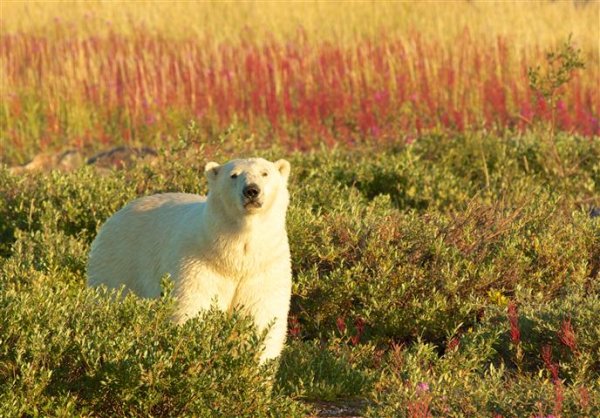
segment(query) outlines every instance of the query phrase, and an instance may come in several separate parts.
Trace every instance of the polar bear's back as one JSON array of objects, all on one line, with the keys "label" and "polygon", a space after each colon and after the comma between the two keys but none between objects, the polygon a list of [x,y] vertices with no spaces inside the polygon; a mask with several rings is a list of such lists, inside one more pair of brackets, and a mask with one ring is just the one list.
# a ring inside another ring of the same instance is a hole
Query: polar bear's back
[{"label": "polar bear's back", "polygon": [[206,197],[192,194],[178,193],[167,193],[144,197],[129,203],[106,221],[92,244],[88,267],[88,285],[93,286],[104,285],[110,289],[117,288],[124,284],[126,289],[144,297],[160,297],[160,278],[166,273],[172,273],[171,268],[165,261],[171,259],[169,253],[172,243],[179,240],[194,220],[200,217]]}]

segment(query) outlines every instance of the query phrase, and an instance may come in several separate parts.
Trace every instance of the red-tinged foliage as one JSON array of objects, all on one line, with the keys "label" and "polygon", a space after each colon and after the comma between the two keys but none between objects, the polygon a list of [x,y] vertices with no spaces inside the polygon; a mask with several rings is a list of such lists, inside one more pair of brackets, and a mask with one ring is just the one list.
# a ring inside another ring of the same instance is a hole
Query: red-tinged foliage
[{"label": "red-tinged foliage", "polygon": [[346,325],[344,317],[338,317],[336,321],[336,325],[338,330],[342,335],[345,333],[346,329]]},{"label": "red-tinged foliage", "polygon": [[[79,37],[65,29],[64,34],[52,39],[23,33],[0,36],[0,54],[4,62],[8,91],[3,93],[9,143],[16,145],[31,133],[22,129],[23,121],[31,117],[31,99],[43,110],[44,117],[37,115],[40,131],[51,139],[70,137],[83,125],[82,136],[96,139],[116,136],[127,140],[167,131],[184,119],[193,118],[208,132],[214,132],[238,119],[253,132],[272,132],[294,147],[305,147],[321,140],[351,143],[365,137],[386,140],[398,137],[399,132],[413,133],[434,128],[461,131],[474,128],[525,129],[538,120],[549,120],[550,114],[544,101],[534,96],[528,87],[527,68],[542,61],[542,54],[514,50],[506,39],[501,38],[493,45],[474,39],[466,31],[449,46],[425,40],[417,34],[402,38],[382,34],[376,39],[362,39],[348,46],[312,41],[301,35],[285,43],[272,40],[259,45],[251,41],[217,44],[209,40],[189,39],[176,40],[142,32],[126,36],[114,33],[101,37]],[[563,99],[558,105],[558,128],[587,135],[598,135],[599,93],[593,81],[599,77],[597,65],[576,76],[563,92]],[[86,109],[85,116],[80,116],[80,108]]]},{"label": "red-tinged foliage", "polygon": [[554,415],[558,418],[562,416],[561,413],[563,408],[564,398],[564,388],[562,382],[558,380],[554,382],[554,400],[553,411]]},{"label": "red-tinged foliage", "polygon": [[577,353],[577,342],[575,333],[571,322],[571,318],[562,321],[561,326],[561,330],[559,334],[559,338],[562,344],[569,348],[572,353]]},{"label": "red-tinged foliage", "polygon": [[544,363],[546,367],[551,374],[554,382],[558,381],[559,376],[558,375],[559,369],[559,365],[553,362],[552,357],[552,347],[548,345],[542,346],[541,356]]},{"label": "red-tinged foliage", "polygon": [[585,410],[589,407],[591,402],[589,390],[585,387],[581,386],[578,391],[579,391],[579,397],[580,405],[583,410]]},{"label": "red-tinged foliage", "polygon": [[431,409],[432,396],[429,392],[429,384],[422,382],[416,386],[417,399],[408,403],[407,407],[408,417],[411,418],[429,418],[433,416]]},{"label": "red-tinged foliage", "polygon": [[541,357],[546,367],[551,374],[554,387],[554,399],[553,412],[554,416],[559,417],[561,416],[564,400],[564,389],[562,381],[559,378],[559,364],[552,361],[552,350],[551,346],[547,345],[542,347]]},{"label": "red-tinged foliage", "polygon": [[353,345],[357,345],[359,343],[362,336],[363,335],[366,323],[365,322],[361,317],[359,317],[355,319],[354,324],[356,331],[355,336],[354,334],[351,338],[351,342]]},{"label": "red-tinged foliage", "polygon": [[459,346],[460,344],[460,340],[458,337],[454,337],[448,342],[447,347],[447,351],[451,352],[452,351],[456,350]]},{"label": "red-tinged foliage", "polygon": [[518,322],[518,311],[516,303],[512,301],[508,303],[507,312],[510,325],[510,337],[513,344],[517,345],[520,343],[521,337],[520,330]]},{"label": "red-tinged foliage", "polygon": [[290,316],[289,321],[289,325],[288,327],[290,336],[294,338],[299,338],[301,333],[301,329],[299,319],[295,316]]}]

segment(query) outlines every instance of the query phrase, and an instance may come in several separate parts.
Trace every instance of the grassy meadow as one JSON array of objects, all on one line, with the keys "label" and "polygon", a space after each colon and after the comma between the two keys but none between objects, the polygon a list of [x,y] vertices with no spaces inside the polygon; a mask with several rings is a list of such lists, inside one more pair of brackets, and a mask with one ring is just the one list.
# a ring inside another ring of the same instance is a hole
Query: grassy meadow
[{"label": "grassy meadow", "polygon": [[[335,416],[396,417],[597,417],[600,411],[600,221],[590,210],[600,207],[599,2],[456,2],[430,3],[158,3],[2,3],[0,53],[0,417],[112,417],[116,416],[273,417],[331,416],[334,406],[347,409]],[[116,299],[113,295],[84,286],[88,249],[99,227],[112,213],[137,196],[166,192],[206,193],[204,163],[256,155],[270,159],[287,158],[292,165],[288,222],[294,281],[287,346],[278,364],[258,365],[261,336],[245,316],[209,311],[179,327],[168,321],[173,305],[167,281],[162,300]],[[74,149],[87,153],[122,145],[152,145],[158,156],[127,169],[99,173],[91,164],[72,172],[12,173],[7,166],[23,163],[38,154]],[[548,95],[531,86],[531,68],[549,83],[564,67],[546,53],[561,50],[568,38],[586,67],[573,69]]]},{"label": "grassy meadow", "polygon": [[[208,137],[236,124],[248,135],[255,133],[267,144],[277,142],[293,149],[308,149],[323,142],[353,144],[368,141],[391,142],[410,139],[433,130],[463,132],[474,129],[523,131],[554,118],[560,129],[588,136],[599,135],[600,72],[598,2],[561,2],[549,3],[490,2],[391,3],[382,4],[300,3],[284,7],[281,3],[159,4],[76,3],[65,9],[60,3],[6,3],[3,7],[0,43],[2,104],[0,109],[1,133],[0,154],[5,163],[22,163],[40,151],[69,147],[92,148],[116,143],[159,144],[193,118]],[[545,63],[544,52],[561,44],[571,34],[586,64],[560,92],[554,117],[547,100],[530,91],[527,69]]]}]

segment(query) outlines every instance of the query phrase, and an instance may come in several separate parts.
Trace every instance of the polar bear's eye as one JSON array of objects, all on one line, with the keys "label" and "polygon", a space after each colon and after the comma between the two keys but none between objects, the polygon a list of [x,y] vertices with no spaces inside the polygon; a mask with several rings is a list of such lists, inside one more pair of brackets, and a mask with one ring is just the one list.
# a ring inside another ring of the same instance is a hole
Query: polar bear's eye
[{"label": "polar bear's eye", "polygon": [[237,178],[238,176],[238,174],[236,173],[232,173],[230,177],[233,179]]},{"label": "polar bear's eye", "polygon": [[268,176],[268,172],[267,171],[263,171],[262,174],[263,178],[264,177]]}]

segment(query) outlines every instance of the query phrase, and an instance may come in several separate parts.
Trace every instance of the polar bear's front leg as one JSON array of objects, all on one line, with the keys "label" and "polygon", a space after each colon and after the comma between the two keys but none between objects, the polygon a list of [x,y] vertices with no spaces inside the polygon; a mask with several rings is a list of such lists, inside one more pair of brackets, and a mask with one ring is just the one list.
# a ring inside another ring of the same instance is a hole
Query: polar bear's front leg
[{"label": "polar bear's front leg", "polygon": [[[261,356],[261,363],[271,359],[279,357],[284,347],[287,331],[287,311],[285,316],[280,316],[276,317],[275,321],[269,330],[265,342],[265,348]],[[263,329],[273,322],[269,320],[264,326],[258,325],[259,329]]]},{"label": "polar bear's front leg", "polygon": [[271,277],[267,275],[240,284],[233,301],[233,307],[242,307],[248,314],[252,316],[259,331],[269,328],[265,343],[265,348],[261,356],[261,362],[278,357],[283,349],[285,342],[287,330],[287,322],[291,293],[291,279],[288,275],[279,273]]},{"label": "polar bear's front leg", "polygon": [[207,268],[197,268],[192,271],[185,271],[176,282],[175,287],[174,296],[176,300],[176,308],[173,317],[174,322],[178,323],[182,323],[194,317],[202,310],[207,310],[216,303],[217,307],[221,310],[225,312],[229,309],[235,292],[236,284],[231,280],[223,277]]}]

